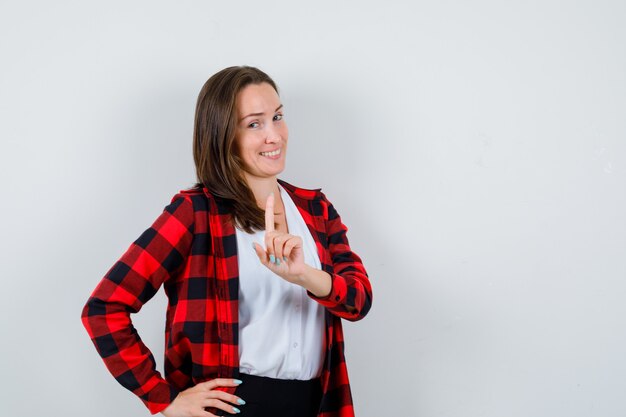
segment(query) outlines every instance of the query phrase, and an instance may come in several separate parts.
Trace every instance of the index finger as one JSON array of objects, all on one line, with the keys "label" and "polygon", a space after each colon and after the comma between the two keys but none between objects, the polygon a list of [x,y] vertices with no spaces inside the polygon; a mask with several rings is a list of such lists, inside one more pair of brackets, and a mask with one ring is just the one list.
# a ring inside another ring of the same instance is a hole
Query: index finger
[{"label": "index finger", "polygon": [[203,382],[199,384],[205,389],[212,390],[218,387],[232,387],[237,386],[241,383],[239,380],[228,378],[216,378],[211,380]]},{"label": "index finger", "polygon": [[274,232],[274,194],[272,191],[268,197],[266,202],[265,215],[265,226],[266,232]]}]

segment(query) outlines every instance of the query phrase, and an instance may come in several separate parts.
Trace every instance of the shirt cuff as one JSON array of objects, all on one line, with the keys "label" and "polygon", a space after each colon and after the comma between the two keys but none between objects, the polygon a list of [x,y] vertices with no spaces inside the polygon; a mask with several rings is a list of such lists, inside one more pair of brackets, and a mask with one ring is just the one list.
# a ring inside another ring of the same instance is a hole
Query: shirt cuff
[{"label": "shirt cuff", "polygon": [[162,411],[172,403],[179,393],[180,392],[164,380],[160,382],[146,394],[140,397],[148,408],[151,414],[156,414]]},{"label": "shirt cuff", "polygon": [[323,297],[319,297],[307,290],[307,294],[313,299],[317,301],[321,304],[326,307],[335,307],[345,302],[347,291],[347,286],[344,278],[337,274],[331,274],[331,291],[327,296]]}]

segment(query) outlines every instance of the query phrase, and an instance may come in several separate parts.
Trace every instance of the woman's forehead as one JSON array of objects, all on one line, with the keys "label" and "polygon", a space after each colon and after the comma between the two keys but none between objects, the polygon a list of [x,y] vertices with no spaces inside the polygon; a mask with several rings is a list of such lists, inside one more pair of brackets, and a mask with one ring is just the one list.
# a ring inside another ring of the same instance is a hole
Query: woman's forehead
[{"label": "woman's forehead", "polygon": [[271,85],[267,83],[260,84],[250,84],[240,91],[237,98],[237,107],[241,117],[251,113],[262,113],[268,111],[274,111],[280,104],[280,99],[278,95]]}]

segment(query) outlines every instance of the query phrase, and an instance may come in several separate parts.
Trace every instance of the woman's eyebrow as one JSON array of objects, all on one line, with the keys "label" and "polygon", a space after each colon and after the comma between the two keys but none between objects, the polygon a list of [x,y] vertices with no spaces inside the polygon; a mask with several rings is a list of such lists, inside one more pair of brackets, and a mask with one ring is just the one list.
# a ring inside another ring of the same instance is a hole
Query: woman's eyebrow
[{"label": "woman's eyebrow", "polygon": [[[265,114],[262,112],[259,113],[252,113],[240,118],[239,121],[241,121],[249,117],[254,116],[261,116]],[[283,106],[283,104],[282,104],[276,108],[275,112],[282,108]]]}]

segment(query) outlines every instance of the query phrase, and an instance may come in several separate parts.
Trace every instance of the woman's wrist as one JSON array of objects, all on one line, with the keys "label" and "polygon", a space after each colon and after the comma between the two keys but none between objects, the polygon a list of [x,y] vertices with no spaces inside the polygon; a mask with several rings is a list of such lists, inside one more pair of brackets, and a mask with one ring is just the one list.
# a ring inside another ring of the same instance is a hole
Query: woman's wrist
[{"label": "woman's wrist", "polygon": [[304,271],[300,276],[300,285],[318,298],[324,298],[328,296],[332,289],[332,277],[325,271],[316,269],[306,264],[304,266]]}]

